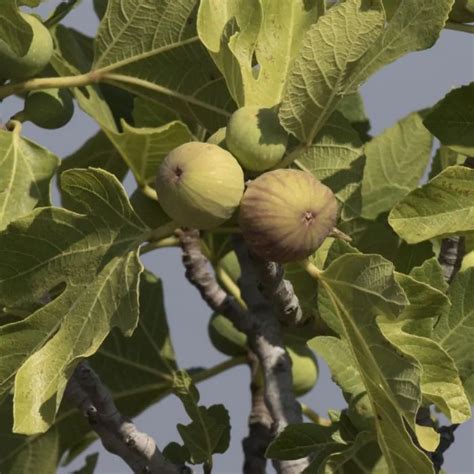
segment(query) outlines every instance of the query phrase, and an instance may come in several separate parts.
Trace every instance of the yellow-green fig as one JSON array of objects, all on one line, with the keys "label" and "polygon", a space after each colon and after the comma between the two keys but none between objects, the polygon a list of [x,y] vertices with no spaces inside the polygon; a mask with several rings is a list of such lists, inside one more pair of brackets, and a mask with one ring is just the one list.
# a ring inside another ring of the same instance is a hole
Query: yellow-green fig
[{"label": "yellow-green fig", "polygon": [[74,112],[74,106],[72,96],[68,90],[64,89],[58,89],[54,88],[30,92],[26,97],[24,111],[25,118],[40,127],[47,129],[55,129],[65,126],[71,119]]},{"label": "yellow-green fig", "polygon": [[469,23],[474,22],[474,0],[456,0],[450,13],[449,18],[451,20],[460,23]]},{"label": "yellow-green fig", "polygon": [[301,396],[309,392],[316,384],[318,377],[318,369],[317,360],[310,348],[305,345],[299,345],[295,346],[288,346],[287,351],[292,363],[293,388],[296,395]]},{"label": "yellow-green fig", "polygon": [[282,263],[301,260],[312,254],[322,243],[335,227],[338,211],[337,201],[331,190],[307,172],[287,169],[278,169],[261,175],[249,184],[241,201],[239,217],[239,225],[246,241],[253,252],[266,260]]},{"label": "yellow-green fig", "polygon": [[1,76],[10,79],[18,79],[30,77],[41,71],[50,61],[53,51],[53,41],[49,31],[38,18],[32,15],[19,12],[24,20],[29,24],[32,29],[33,34],[31,43],[28,50],[24,56],[18,56],[9,46],[6,42],[0,40],[0,58]]},{"label": "yellow-green fig", "polygon": [[222,353],[232,357],[246,354],[247,350],[247,338],[245,334],[236,329],[230,320],[224,316],[214,313],[209,321],[208,332],[211,342],[216,349]]},{"label": "yellow-green fig", "polygon": [[[297,345],[286,346],[287,353],[291,361],[292,372],[293,388],[295,395],[299,397],[304,395],[310,391],[315,385],[317,382],[319,374],[319,370],[316,357],[309,347],[304,344],[295,344]],[[257,375],[256,383],[263,386],[264,382],[262,371],[260,369]]]},{"label": "yellow-green fig", "polygon": [[254,106],[245,106],[235,111],[228,122],[225,139],[226,145],[231,153],[235,156],[243,167],[250,171],[259,172],[267,170],[271,168],[281,161],[286,151],[288,140],[288,135],[280,124],[277,113],[273,109],[261,108]]},{"label": "yellow-green fig", "polygon": [[236,159],[227,151],[214,144],[195,142],[190,142],[179,146],[170,152],[159,166],[156,182],[156,187],[160,204],[166,213],[181,226],[200,229],[211,229],[218,226],[230,218],[238,206],[244,190],[244,178],[242,169]]}]

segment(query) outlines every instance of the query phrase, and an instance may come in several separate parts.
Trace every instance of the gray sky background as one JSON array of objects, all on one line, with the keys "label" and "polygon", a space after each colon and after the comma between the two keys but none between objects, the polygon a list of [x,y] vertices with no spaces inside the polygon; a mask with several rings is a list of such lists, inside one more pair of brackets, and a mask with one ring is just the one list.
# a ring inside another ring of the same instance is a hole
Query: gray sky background
[{"label": "gray sky background", "polygon": [[[429,51],[411,54],[384,69],[370,79],[362,89],[368,114],[372,122],[372,133],[377,134],[412,111],[433,105],[452,88],[472,81],[474,77],[474,41],[471,35],[446,30],[436,45]],[[198,366],[211,366],[225,359],[208,343],[207,322],[210,312],[194,289],[186,282],[178,251],[167,249],[146,255],[143,259],[144,265],[164,280],[165,301],[171,333],[179,364],[183,367]],[[241,472],[242,459],[241,442],[247,431],[247,418],[249,411],[249,376],[247,367],[239,367],[199,385],[202,404],[224,403],[230,412],[232,427],[231,447],[227,453],[215,456],[215,474],[236,474]],[[63,157],[80,147],[84,141],[95,133],[97,127],[92,120],[77,108],[73,120],[63,129],[56,131],[46,131],[29,124],[24,125],[24,134]],[[161,448],[173,440],[180,440],[175,424],[189,422],[180,402],[171,396],[145,412],[135,420],[139,428],[153,436]],[[444,468],[448,474],[474,474],[474,425],[472,421],[457,429],[456,442],[447,453]],[[323,415],[329,409],[343,409],[345,403],[337,386],[331,381],[325,364],[320,360],[320,379],[315,389],[301,400]],[[100,452],[97,474],[129,474],[127,468],[120,459],[106,452],[99,443],[95,443],[77,461],[57,471],[62,474],[69,473],[82,466],[85,454]],[[67,25],[93,35],[97,26],[97,20],[92,10],[92,0],[86,0],[64,21]],[[19,99],[10,99],[1,104],[0,119],[5,120],[22,107]],[[44,2],[39,12],[46,15],[59,1]],[[129,176],[124,183],[129,193],[134,189],[134,180]]]}]

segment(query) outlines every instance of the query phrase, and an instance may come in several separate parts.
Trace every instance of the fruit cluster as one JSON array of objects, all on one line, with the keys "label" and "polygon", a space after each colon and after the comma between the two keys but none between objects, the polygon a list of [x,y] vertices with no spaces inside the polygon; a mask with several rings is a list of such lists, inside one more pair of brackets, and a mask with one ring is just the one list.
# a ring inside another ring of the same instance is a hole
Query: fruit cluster
[{"label": "fruit cluster", "polygon": [[[201,229],[212,229],[231,219],[239,208],[238,221],[242,233],[252,251],[262,258],[281,263],[301,260],[312,254],[333,230],[336,224],[338,209],[336,198],[330,189],[319,181],[310,173],[293,169],[270,169],[279,165],[286,151],[288,138],[286,133],[279,123],[277,113],[271,109],[259,109],[255,107],[243,107],[232,114],[226,129],[221,129],[209,138],[208,143],[194,142],[186,143],[172,150],[159,166],[156,182],[156,188],[160,204],[166,213],[180,226]],[[244,187],[244,170],[248,173],[263,172]]]}]

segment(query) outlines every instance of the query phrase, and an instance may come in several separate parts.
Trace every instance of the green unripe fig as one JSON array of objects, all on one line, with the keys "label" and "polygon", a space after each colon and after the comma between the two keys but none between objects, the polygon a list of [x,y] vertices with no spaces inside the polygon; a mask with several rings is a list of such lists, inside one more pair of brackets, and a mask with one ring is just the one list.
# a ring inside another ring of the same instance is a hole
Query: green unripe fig
[{"label": "green unripe fig", "polygon": [[309,392],[316,384],[318,377],[318,369],[317,360],[310,348],[304,345],[300,345],[296,346],[288,346],[287,351],[292,363],[293,388],[296,395],[301,396]]},{"label": "green unripe fig", "polygon": [[338,210],[337,200],[331,190],[307,172],[288,169],[278,169],[261,175],[249,184],[241,201],[239,217],[239,225],[244,237],[252,251],[266,260],[284,263],[301,260],[312,254],[322,243],[335,227]]},{"label": "green unripe fig", "polygon": [[288,135],[280,124],[277,113],[272,109],[261,108],[254,106],[247,106],[239,109],[233,113],[228,123],[226,133],[226,144],[229,150],[238,160],[243,167],[250,171],[261,172],[271,168],[281,161],[285,153],[288,141]]},{"label": "green unripe fig", "polygon": [[26,97],[24,111],[25,119],[29,120],[37,126],[47,129],[55,129],[60,128],[67,124],[72,118],[74,111],[74,106],[72,96],[68,90],[64,89],[54,89],[47,89],[30,92]]},{"label": "green unripe fig", "polygon": [[[308,346],[301,344],[296,345],[286,346],[286,349],[292,365],[292,369],[293,389],[296,396],[302,396],[309,392],[315,385],[318,379],[319,371],[317,360],[314,354]],[[263,386],[264,381],[262,372],[260,369],[255,382],[261,386]]]},{"label": "green unripe fig", "polygon": [[449,20],[461,23],[469,23],[474,22],[474,0],[456,0],[452,9],[449,16]]},{"label": "green unripe fig", "polygon": [[246,354],[247,350],[247,338],[245,334],[236,329],[230,320],[224,316],[214,313],[209,321],[208,332],[211,342],[216,349],[222,353],[232,357]]},{"label": "green unripe fig", "polygon": [[352,423],[358,430],[363,431],[370,431],[373,429],[374,421],[374,415],[370,400],[367,394],[364,392],[350,399],[349,406],[347,410],[347,414]]},{"label": "green unripe fig", "polygon": [[160,204],[166,213],[179,224],[186,227],[201,229],[210,229],[218,226],[230,218],[239,204],[244,188],[244,178],[242,169],[235,158],[227,151],[216,145],[198,142],[191,142],[179,146],[170,152],[162,162],[157,172],[156,187]]},{"label": "green unripe fig", "polygon": [[53,51],[53,41],[49,30],[35,16],[24,13],[20,13],[24,20],[31,26],[33,33],[32,39],[28,52],[23,56],[19,56],[11,50],[8,44],[0,39],[0,63],[2,70],[2,75],[6,76],[10,79],[19,79],[33,76],[42,70],[50,61]]}]

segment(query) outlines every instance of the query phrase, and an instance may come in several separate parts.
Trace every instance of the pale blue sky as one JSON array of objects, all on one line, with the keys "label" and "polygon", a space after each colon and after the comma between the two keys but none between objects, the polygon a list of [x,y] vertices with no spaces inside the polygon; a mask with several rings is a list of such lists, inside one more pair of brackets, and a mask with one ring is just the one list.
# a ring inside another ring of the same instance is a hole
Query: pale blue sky
[{"label": "pale blue sky", "polygon": [[[362,88],[368,114],[372,121],[373,128],[372,133],[378,133],[412,111],[432,105],[444,96],[447,91],[454,87],[471,82],[474,77],[474,41],[472,36],[446,30],[434,48],[426,52],[412,54],[379,72]],[[213,365],[225,359],[208,343],[207,322],[210,312],[193,288],[186,282],[178,250],[162,250],[145,256],[144,264],[164,281],[166,306],[170,328],[179,364],[183,367]],[[224,403],[230,411],[232,427],[231,447],[227,453],[215,457],[215,474],[236,474],[241,472],[242,458],[241,441],[247,432],[247,418],[249,411],[248,368],[240,367],[199,385],[202,404]],[[58,131],[46,131],[29,124],[24,127],[24,134],[63,157],[75,150],[97,130],[96,125],[81,110],[76,110],[74,118],[65,128]],[[136,419],[137,427],[153,436],[161,448],[170,441],[180,439],[176,429],[176,423],[187,423],[187,418],[179,401],[172,397],[168,398],[148,410]],[[444,468],[448,474],[474,474],[473,446],[474,442],[474,425],[471,421],[458,429],[456,442],[447,453]],[[342,409],[345,405],[339,390],[330,379],[325,365],[321,362],[321,376],[316,389],[301,399],[323,415],[329,409]],[[58,472],[68,474],[82,465],[85,454],[100,451],[97,474],[128,474],[128,469],[120,459],[104,451],[100,444],[95,443],[76,461]],[[65,23],[93,35],[98,22],[92,11],[92,0],[86,0],[66,19]],[[9,99],[0,107],[1,119],[5,120],[20,108],[19,99]],[[42,5],[41,12],[48,12],[59,1],[48,1]],[[133,189],[133,179],[128,177],[125,184],[130,193]]]}]

